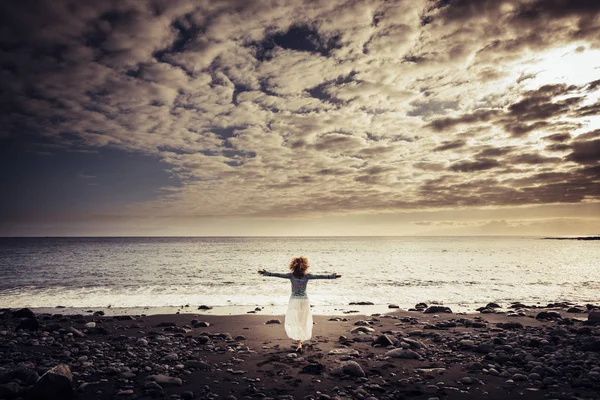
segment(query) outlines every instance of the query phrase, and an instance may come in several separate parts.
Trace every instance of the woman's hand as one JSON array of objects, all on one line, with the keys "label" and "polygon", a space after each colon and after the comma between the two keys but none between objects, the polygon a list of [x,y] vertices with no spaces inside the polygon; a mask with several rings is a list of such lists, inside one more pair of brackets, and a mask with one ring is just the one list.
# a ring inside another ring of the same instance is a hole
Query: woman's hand
[{"label": "woman's hand", "polygon": [[336,273],[335,275],[335,279],[341,278],[342,275]]},{"label": "woman's hand", "polygon": [[260,270],[258,270],[258,272],[261,276],[262,275],[267,271],[264,269]]}]

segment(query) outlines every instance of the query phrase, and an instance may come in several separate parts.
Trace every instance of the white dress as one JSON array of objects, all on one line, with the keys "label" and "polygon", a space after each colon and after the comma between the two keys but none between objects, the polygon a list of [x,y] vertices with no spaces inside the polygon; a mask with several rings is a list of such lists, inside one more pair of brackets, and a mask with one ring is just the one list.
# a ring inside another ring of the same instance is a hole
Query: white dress
[{"label": "white dress", "polygon": [[291,282],[292,292],[289,302],[284,325],[287,336],[295,340],[308,340],[312,338],[313,319],[310,307],[310,303],[306,291],[308,280],[313,279],[335,279],[335,273],[326,275],[307,274],[301,277],[297,277],[290,273],[283,274],[279,273],[271,273],[265,271],[264,276],[270,276],[290,279]]}]

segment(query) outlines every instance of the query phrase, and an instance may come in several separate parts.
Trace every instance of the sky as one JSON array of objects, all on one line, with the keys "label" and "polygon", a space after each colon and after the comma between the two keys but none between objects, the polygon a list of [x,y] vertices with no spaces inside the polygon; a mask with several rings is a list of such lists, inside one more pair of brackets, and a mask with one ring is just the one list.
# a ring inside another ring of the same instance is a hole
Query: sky
[{"label": "sky", "polygon": [[368,1],[128,0],[108,1],[23,0],[0,3],[0,236],[80,236],[459,235],[600,235],[600,2],[593,0],[426,0]]}]

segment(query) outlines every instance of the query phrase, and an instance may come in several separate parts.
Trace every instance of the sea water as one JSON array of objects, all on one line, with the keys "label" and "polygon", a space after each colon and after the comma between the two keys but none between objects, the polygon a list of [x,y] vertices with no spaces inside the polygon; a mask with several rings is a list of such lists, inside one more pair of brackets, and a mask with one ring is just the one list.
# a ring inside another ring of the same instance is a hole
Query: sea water
[{"label": "sea water", "polygon": [[335,272],[342,275],[341,279],[311,281],[307,291],[314,306],[340,306],[359,301],[383,305],[394,304],[407,309],[419,302],[442,304],[468,310],[492,301],[505,305],[513,301],[544,304],[548,302],[600,303],[599,261],[600,241],[559,240],[525,237],[177,237],[150,237],[143,238],[0,238],[0,307],[26,307],[39,308],[60,306],[85,308],[112,307],[156,307],[189,305],[195,309],[201,304],[216,306],[282,306],[288,302],[290,291],[289,281],[257,274],[259,268],[274,272],[288,272],[287,267],[292,257],[305,256],[310,260],[310,273],[323,274]]}]

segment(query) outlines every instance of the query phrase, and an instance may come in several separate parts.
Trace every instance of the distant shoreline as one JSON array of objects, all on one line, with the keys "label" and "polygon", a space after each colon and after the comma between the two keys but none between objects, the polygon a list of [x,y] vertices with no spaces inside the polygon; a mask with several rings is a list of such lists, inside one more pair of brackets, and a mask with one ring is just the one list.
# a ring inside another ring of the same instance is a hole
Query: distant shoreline
[{"label": "distant shoreline", "polygon": [[542,239],[551,240],[600,240],[600,236],[583,236],[579,237],[545,237]]}]

